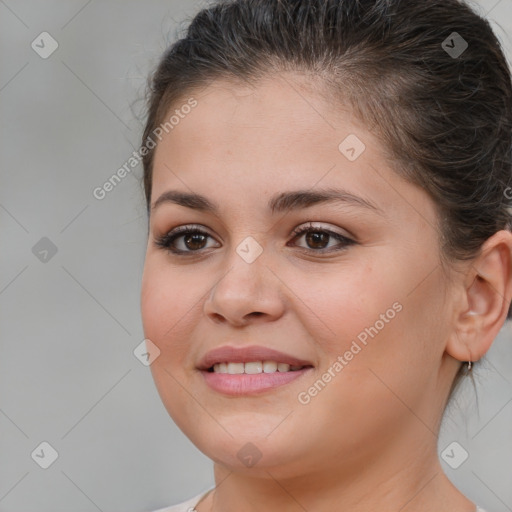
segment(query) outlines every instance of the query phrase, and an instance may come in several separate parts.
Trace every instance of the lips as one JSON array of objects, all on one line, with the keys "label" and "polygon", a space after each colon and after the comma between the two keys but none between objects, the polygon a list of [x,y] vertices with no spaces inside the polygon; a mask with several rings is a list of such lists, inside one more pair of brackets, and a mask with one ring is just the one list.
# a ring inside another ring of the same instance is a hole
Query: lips
[{"label": "lips", "polygon": [[278,363],[288,364],[292,367],[311,367],[314,365],[310,362],[279,351],[261,346],[255,346],[241,347],[225,346],[214,349],[205,354],[196,367],[203,371],[208,371],[212,369],[215,364],[226,363],[250,363],[256,361],[274,361]]}]

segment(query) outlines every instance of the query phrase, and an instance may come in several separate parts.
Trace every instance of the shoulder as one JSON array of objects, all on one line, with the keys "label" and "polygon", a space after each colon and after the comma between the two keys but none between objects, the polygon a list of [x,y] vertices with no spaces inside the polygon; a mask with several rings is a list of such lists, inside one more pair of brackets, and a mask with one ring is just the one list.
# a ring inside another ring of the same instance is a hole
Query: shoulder
[{"label": "shoulder", "polygon": [[175,505],[158,509],[151,512],[193,512],[194,508],[198,503],[210,490],[209,488],[208,490],[193,497],[185,501]]}]

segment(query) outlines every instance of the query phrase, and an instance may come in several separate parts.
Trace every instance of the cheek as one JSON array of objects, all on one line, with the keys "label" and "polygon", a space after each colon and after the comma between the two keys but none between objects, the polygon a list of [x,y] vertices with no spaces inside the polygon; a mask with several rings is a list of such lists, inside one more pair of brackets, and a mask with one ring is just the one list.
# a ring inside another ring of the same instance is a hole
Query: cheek
[{"label": "cheek", "polygon": [[389,262],[385,266],[378,263],[346,267],[337,272],[331,270],[323,275],[304,272],[299,280],[296,273],[291,287],[298,298],[296,302],[303,309],[302,320],[308,322],[307,330],[313,334],[315,342],[319,345],[325,356],[322,364],[328,367],[340,356],[347,355],[346,359],[350,361],[348,372],[358,379],[368,379],[368,368],[385,368],[392,372],[404,367],[413,368],[418,372],[431,357],[435,357],[442,343],[443,335],[441,331],[443,310],[442,292],[443,284],[438,271],[425,279],[424,265],[414,265],[403,256],[401,260],[397,258],[379,258]]},{"label": "cheek", "polygon": [[141,286],[141,312],[144,332],[144,336],[152,341],[160,350],[160,354],[150,366],[151,373],[162,402],[169,414],[182,429],[186,425],[187,418],[194,418],[201,415],[183,384],[188,377],[187,373],[190,355],[190,341],[197,321],[193,319],[198,314],[193,305],[198,306],[199,283],[194,282],[187,272],[181,272],[162,261],[160,254],[147,254]]},{"label": "cheek", "polygon": [[197,323],[198,308],[202,308],[200,298],[206,293],[207,289],[197,276],[190,272],[182,271],[163,262],[160,255],[150,255],[146,259],[141,289],[141,311],[143,327],[145,336],[155,343],[161,351],[162,360],[167,359],[172,350],[173,359],[169,362],[173,364],[183,359],[189,346],[188,342]]},{"label": "cheek", "polygon": [[386,320],[392,319],[397,315],[393,305],[399,296],[396,282],[388,282],[383,275],[369,265],[357,267],[351,266],[335,272],[330,269],[324,273],[303,272],[300,279],[294,276],[291,287],[299,300],[294,301],[303,311],[302,319],[309,321],[308,331],[313,333],[316,341],[322,344],[322,349],[332,357],[336,357],[348,350],[352,341],[358,337],[364,338],[365,330],[378,323],[379,330],[383,328],[381,317],[382,313]]}]

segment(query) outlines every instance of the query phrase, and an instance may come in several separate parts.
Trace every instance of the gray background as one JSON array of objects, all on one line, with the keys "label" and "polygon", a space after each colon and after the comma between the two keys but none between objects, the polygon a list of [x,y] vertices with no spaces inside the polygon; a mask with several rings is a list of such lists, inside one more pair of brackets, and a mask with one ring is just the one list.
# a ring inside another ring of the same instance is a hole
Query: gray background
[{"label": "gray background", "polygon": [[[144,511],[179,502],[213,485],[211,462],[194,447],[168,417],[153,384],[150,371],[132,353],[144,338],[140,319],[139,294],[145,247],[146,223],[144,202],[139,181],[140,165],[100,201],[91,193],[121,167],[138,145],[142,127],[140,117],[146,76],[168,43],[176,37],[176,30],[205,3],[173,0],[128,1],[0,0],[0,79],[1,161],[0,214],[2,231],[0,289],[1,356],[0,365],[0,512],[53,511]],[[491,512],[512,512],[512,328],[506,324],[484,362],[476,370],[479,409],[469,381],[445,416],[438,453],[456,440],[470,455],[457,470],[443,462],[443,468],[461,491]],[[492,22],[508,54],[512,55],[512,0],[483,0],[476,5]],[[30,455],[44,440],[54,447],[59,456],[48,469],[42,469]],[[33,40],[47,30],[60,46],[45,60],[30,47]],[[45,249],[45,236],[58,250],[41,261],[32,248]]]}]

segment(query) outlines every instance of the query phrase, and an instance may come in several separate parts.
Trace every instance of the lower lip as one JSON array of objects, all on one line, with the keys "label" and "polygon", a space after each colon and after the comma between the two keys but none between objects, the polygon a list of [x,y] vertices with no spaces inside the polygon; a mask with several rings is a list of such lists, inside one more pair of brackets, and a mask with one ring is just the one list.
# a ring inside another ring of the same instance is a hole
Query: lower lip
[{"label": "lower lip", "polygon": [[314,368],[309,367],[300,370],[284,372],[265,373],[253,374],[232,374],[201,371],[207,384],[215,391],[228,395],[237,396],[256,394],[268,390],[274,389],[289,383],[303,376]]}]

